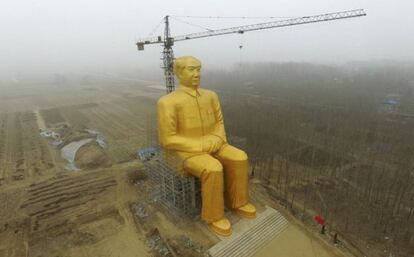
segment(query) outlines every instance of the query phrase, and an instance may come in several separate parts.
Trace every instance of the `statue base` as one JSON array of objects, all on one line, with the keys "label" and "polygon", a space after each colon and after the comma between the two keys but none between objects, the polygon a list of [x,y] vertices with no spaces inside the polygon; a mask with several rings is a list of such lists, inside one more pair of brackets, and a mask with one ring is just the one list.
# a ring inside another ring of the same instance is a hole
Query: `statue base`
[{"label": "statue base", "polygon": [[248,257],[253,256],[258,250],[284,231],[288,226],[288,221],[277,211],[267,206],[264,212],[258,213],[256,219],[242,219],[232,226],[232,235],[229,237],[225,237],[217,236],[222,240],[208,250],[209,256],[214,257]]}]

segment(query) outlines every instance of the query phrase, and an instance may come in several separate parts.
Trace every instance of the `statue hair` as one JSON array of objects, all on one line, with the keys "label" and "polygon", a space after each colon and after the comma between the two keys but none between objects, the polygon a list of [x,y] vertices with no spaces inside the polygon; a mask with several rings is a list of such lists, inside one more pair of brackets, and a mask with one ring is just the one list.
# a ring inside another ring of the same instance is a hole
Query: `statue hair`
[{"label": "statue hair", "polygon": [[186,64],[189,59],[192,59],[200,63],[201,65],[201,61],[196,58],[192,56],[183,56],[181,57],[175,58],[174,64],[173,67],[174,74],[178,75],[184,69]]}]

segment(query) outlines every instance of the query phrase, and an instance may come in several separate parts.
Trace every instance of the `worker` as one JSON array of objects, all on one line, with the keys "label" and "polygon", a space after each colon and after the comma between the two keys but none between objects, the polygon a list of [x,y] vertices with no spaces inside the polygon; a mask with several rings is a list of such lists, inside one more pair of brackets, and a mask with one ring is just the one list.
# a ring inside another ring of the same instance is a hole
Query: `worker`
[{"label": "worker", "polygon": [[159,135],[159,140],[162,147],[178,156],[181,163],[182,171],[186,173],[197,177],[201,180],[202,200],[201,217],[215,233],[224,236],[231,236],[231,223],[224,215],[224,204],[240,216],[247,218],[256,218],[256,208],[249,202],[248,189],[248,158],[245,152],[229,144],[226,137],[222,113],[218,97],[215,92],[200,88],[200,78],[201,62],[196,58],[189,56],[176,58],[174,65],[174,72],[179,81],[179,88],[175,91],[160,98],[157,104]]}]

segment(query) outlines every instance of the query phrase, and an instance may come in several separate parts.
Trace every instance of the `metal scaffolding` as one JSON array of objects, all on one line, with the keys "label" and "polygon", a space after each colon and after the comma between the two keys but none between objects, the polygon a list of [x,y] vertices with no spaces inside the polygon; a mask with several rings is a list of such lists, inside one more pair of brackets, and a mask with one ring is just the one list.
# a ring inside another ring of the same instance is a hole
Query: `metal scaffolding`
[{"label": "metal scaffolding", "polygon": [[146,169],[146,173],[153,188],[154,192],[152,192],[154,195],[163,205],[179,214],[189,216],[195,216],[199,214],[201,209],[201,187],[200,182],[196,177],[181,175],[179,174],[180,166],[179,168],[180,162],[174,155],[167,152],[158,147],[148,147],[138,151],[137,156],[143,163]]}]

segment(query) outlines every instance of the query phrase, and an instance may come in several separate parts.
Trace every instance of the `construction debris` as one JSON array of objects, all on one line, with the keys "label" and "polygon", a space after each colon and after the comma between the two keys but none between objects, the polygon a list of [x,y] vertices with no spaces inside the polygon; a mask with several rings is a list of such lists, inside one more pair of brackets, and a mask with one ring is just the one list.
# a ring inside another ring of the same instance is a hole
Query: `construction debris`
[{"label": "construction debris", "polygon": [[204,252],[203,247],[202,245],[198,243],[193,241],[192,239],[185,235],[181,235],[177,237],[177,240],[180,244],[186,248],[191,250],[197,253],[201,253],[200,254]]},{"label": "construction debris", "polygon": [[148,217],[149,216],[147,211],[145,207],[142,203],[135,203],[137,204],[132,204],[131,209],[132,207],[133,212],[138,218],[143,219]]}]

